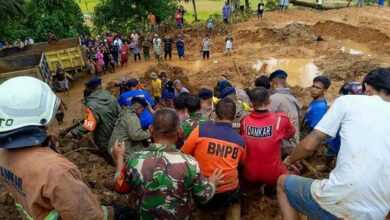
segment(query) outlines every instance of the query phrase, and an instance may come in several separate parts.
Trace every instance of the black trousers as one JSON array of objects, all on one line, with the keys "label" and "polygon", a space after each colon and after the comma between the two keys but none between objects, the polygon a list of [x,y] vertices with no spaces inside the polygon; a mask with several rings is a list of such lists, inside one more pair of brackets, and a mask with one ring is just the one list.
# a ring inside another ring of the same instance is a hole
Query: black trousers
[{"label": "black trousers", "polygon": [[210,51],[203,51],[203,59],[207,58],[208,60],[209,58]]},{"label": "black trousers", "polygon": [[134,54],[134,60],[136,63],[137,60],[137,56],[140,62],[141,61],[141,57],[139,52],[138,54]]},{"label": "black trousers", "polygon": [[164,58],[166,61],[167,57],[168,55],[170,60],[172,59],[172,50],[165,50],[164,53]]}]

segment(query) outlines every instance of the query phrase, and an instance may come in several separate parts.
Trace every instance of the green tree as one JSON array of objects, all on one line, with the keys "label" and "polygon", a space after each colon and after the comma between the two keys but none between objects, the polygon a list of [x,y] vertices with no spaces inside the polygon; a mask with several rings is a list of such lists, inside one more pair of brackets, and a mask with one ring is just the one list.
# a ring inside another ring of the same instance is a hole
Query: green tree
[{"label": "green tree", "polygon": [[25,15],[25,7],[24,9],[25,4],[24,0],[0,0],[0,22],[2,23],[7,22],[11,20]]},{"label": "green tree", "polygon": [[84,18],[78,4],[73,0],[32,0],[24,2],[23,0],[0,0],[0,35],[2,39],[7,39],[11,43],[18,38],[22,39],[28,36],[33,38],[37,42],[46,41],[48,31],[52,31],[54,33],[60,38],[74,37],[81,33],[89,33],[88,29],[84,24]]},{"label": "green tree", "polygon": [[93,22],[99,34],[107,30],[114,31],[118,30],[124,33],[129,31],[134,28],[138,28],[145,29],[148,13],[149,12],[153,12],[159,21],[161,22],[173,17],[175,10],[177,7],[178,0],[110,0],[106,0],[100,2],[95,8],[95,13],[93,18]]},{"label": "green tree", "polygon": [[29,35],[38,41],[42,41],[46,40],[47,34],[50,31],[56,34],[60,38],[74,37],[83,32],[87,31],[84,25],[84,18],[80,8],[78,4],[73,0],[32,0],[28,6],[28,13],[27,18],[25,24],[29,31],[28,30]]}]

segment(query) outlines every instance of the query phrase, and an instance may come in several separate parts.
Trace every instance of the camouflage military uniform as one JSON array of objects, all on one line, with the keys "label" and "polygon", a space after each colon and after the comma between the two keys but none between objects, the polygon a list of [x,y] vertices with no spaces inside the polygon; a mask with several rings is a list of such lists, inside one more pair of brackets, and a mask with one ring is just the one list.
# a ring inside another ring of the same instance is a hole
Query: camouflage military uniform
[{"label": "camouflage military uniform", "polygon": [[190,205],[190,193],[192,192],[194,197],[201,203],[206,203],[212,198],[215,192],[215,186],[209,183],[205,177],[200,172],[199,165],[193,157],[184,154],[176,149],[175,145],[150,144],[152,145],[146,150],[134,153],[129,160],[121,173],[117,173],[115,179],[115,190],[120,193],[125,193],[135,189],[138,195],[138,211],[141,219],[189,219],[192,213]]},{"label": "camouflage military uniform", "polygon": [[191,114],[189,118],[185,120],[181,123],[181,127],[183,131],[183,139],[186,140],[194,129],[199,125],[203,125],[207,122],[208,118],[206,116],[199,112],[198,112]]}]

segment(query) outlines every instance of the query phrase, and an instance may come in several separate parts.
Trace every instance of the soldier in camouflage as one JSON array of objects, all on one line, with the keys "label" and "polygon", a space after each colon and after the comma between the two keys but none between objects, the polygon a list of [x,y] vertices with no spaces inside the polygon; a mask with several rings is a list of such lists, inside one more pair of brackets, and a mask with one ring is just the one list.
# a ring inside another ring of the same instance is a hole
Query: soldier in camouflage
[{"label": "soldier in camouflage", "polygon": [[208,202],[214,195],[216,187],[223,177],[221,170],[216,169],[211,176],[207,179],[200,173],[200,169],[196,160],[191,156],[185,155],[176,149],[175,145],[179,132],[179,119],[177,114],[174,110],[168,109],[157,110],[154,116],[153,124],[151,131],[155,142],[146,150],[134,153],[130,158],[125,165],[123,160],[125,148],[123,143],[116,143],[113,149],[113,155],[116,159],[117,163],[116,173],[114,181],[116,191],[120,193],[125,193],[135,189],[138,195],[138,214],[141,219],[190,219],[192,211],[190,205],[191,197],[191,193],[196,200],[203,204]]}]

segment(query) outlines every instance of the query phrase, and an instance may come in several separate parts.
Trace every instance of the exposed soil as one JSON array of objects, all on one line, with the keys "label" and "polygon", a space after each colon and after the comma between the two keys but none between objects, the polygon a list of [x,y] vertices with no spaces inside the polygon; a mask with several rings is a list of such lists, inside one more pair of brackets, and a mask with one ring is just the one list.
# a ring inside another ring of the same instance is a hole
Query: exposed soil
[{"label": "exposed soil", "polygon": [[[257,76],[271,73],[264,69],[257,71],[252,66],[254,62],[271,58],[278,59],[304,58],[312,60],[317,67],[319,72],[328,76],[332,79],[332,85],[325,96],[330,104],[338,95],[338,90],[343,83],[351,80],[360,81],[365,74],[372,69],[379,66],[390,66],[390,23],[390,7],[379,11],[375,6],[362,8],[348,8],[337,10],[319,11],[309,10],[289,10],[287,14],[282,15],[275,12],[266,12],[262,21],[252,18],[245,22],[232,25],[219,25],[212,36],[213,45],[210,60],[202,60],[200,52],[200,44],[204,31],[204,27],[187,29],[180,31],[168,29],[159,36],[181,34],[185,37],[187,59],[180,61],[176,56],[175,51],[173,60],[158,64],[154,59],[137,63],[130,62],[127,68],[120,68],[116,73],[103,76],[104,85],[116,95],[118,94],[113,84],[119,82],[120,76],[133,77],[139,77],[142,83],[148,88],[150,82],[149,73],[166,71],[172,79],[180,79],[184,85],[192,92],[196,93],[201,87],[213,88],[221,76],[228,78],[232,84],[241,88],[252,87]],[[85,181],[100,198],[103,204],[126,204],[134,206],[135,194],[119,195],[113,191],[112,180],[114,173],[114,167],[108,164],[91,150],[70,151],[83,147],[92,147],[87,138],[78,141],[62,140],[63,151],[70,160],[77,164],[83,174]],[[244,205],[248,211],[244,211],[242,219],[282,219],[274,192],[269,192],[264,195],[260,187],[248,195]],[[81,101],[83,86],[88,76],[84,77],[72,82],[70,96],[60,94],[68,108],[64,124],[52,129],[60,129],[70,126],[74,121],[83,117],[83,107]],[[17,219],[19,215],[14,207],[13,200],[0,188],[0,219]],[[293,93],[305,107],[311,100],[309,90],[298,85],[291,88]],[[346,47],[346,40],[359,44],[363,44],[367,51],[355,55],[340,51],[342,47]],[[233,57],[225,57],[224,52],[224,42],[227,32],[231,32],[234,39]],[[313,165],[322,164],[323,147],[321,148],[307,161]],[[311,176],[310,172],[306,172],[305,176]],[[324,172],[323,177],[329,175]]]}]

